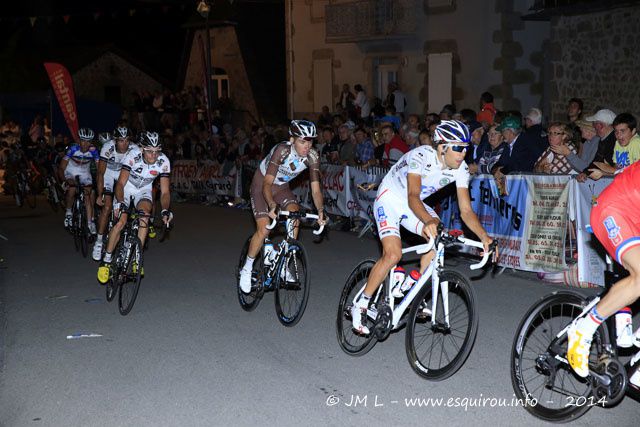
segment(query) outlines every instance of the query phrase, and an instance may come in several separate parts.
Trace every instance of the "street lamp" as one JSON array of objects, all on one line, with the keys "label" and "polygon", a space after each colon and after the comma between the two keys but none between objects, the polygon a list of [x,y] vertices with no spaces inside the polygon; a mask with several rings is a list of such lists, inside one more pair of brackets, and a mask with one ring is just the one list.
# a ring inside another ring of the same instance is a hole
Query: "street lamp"
[{"label": "street lamp", "polygon": [[200,0],[197,6],[197,12],[204,18],[206,22],[205,26],[206,30],[206,41],[205,46],[206,52],[205,56],[206,76],[206,88],[205,88],[207,96],[206,98],[207,106],[208,132],[212,132],[211,121],[212,94],[211,87],[211,72],[212,68],[211,59],[210,33],[209,22],[209,15],[211,8],[211,6],[207,0]]}]

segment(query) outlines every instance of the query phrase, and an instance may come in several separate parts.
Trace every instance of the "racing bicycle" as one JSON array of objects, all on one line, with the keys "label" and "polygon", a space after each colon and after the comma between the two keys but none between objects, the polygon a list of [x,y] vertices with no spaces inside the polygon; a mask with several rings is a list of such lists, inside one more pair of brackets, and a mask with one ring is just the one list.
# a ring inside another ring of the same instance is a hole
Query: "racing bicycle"
[{"label": "racing bicycle", "polygon": [[[301,242],[293,238],[294,229],[299,220],[318,219],[318,215],[309,213],[289,211],[279,211],[279,217],[286,218],[286,236],[278,241],[273,240],[273,251],[268,255],[269,259],[265,262],[265,251],[261,251],[254,261],[251,292],[247,294],[243,293],[239,286],[240,272],[245,263],[251,240],[250,236],[243,247],[236,271],[236,278],[239,303],[244,311],[252,311],[257,307],[265,292],[275,291],[275,307],[278,320],[285,326],[291,327],[299,322],[306,308],[309,296],[310,280],[308,269],[308,259],[305,249]],[[277,217],[266,227],[270,230],[274,228],[277,222]],[[320,235],[325,227],[321,226],[318,230],[312,231],[316,235]]]},{"label": "racing bicycle", "polygon": [[75,187],[76,189],[75,196],[72,207],[72,221],[69,230],[73,237],[76,251],[80,250],[82,256],[86,258],[90,242],[90,238],[91,234],[88,227],[88,216],[85,202],[86,196],[83,188],[80,182],[80,178],[77,174],[75,177]]},{"label": "racing bicycle", "polygon": [[640,391],[628,382],[629,375],[637,369],[640,358],[640,350],[625,365],[619,359],[619,351],[616,341],[617,333],[614,315],[607,318],[596,331],[593,337],[589,359],[589,377],[581,378],[573,372],[566,357],[568,342],[567,331],[571,325],[587,315],[613,285],[628,273],[614,271],[611,259],[607,254],[607,269],[605,273],[605,290],[598,296],[586,297],[574,291],[557,291],[543,297],[528,310],[517,328],[511,352],[511,377],[513,388],[518,398],[525,402],[523,406],[528,412],[538,418],[553,422],[566,422],[575,420],[586,413],[592,406],[612,407],[621,401],[626,394],[640,400]]},{"label": "racing bicycle", "polygon": [[[435,249],[435,256],[420,278],[398,302],[392,295],[393,269],[373,297],[367,309],[366,319],[362,322],[371,330],[368,335],[360,335],[352,329],[351,308],[364,289],[370,272],[376,261],[372,259],[363,260],[353,269],[344,286],[338,308],[336,326],[338,342],[343,351],[352,356],[363,356],[379,341],[384,341],[392,331],[396,331],[406,326],[405,344],[407,357],[413,370],[424,379],[435,381],[444,380],[452,375],[462,366],[472,349],[478,329],[478,317],[474,291],[468,278],[456,271],[444,267],[445,248],[461,244],[483,249],[482,243],[444,232],[440,223],[438,235],[427,243],[402,249],[402,254],[413,253],[420,255]],[[492,244],[491,250],[484,254],[480,262],[469,267],[473,270],[480,269],[486,264],[496,245]]]}]

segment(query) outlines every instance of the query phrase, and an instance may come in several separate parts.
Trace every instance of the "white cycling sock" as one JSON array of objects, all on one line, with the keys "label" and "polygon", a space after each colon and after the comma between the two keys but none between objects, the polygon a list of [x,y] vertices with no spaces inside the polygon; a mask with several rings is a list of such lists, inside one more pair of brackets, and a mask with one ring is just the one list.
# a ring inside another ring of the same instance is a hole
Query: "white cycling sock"
[{"label": "white cycling sock", "polygon": [[252,270],[252,269],[254,262],[255,259],[251,257],[247,256],[243,270]]},{"label": "white cycling sock", "polygon": [[590,313],[585,317],[579,320],[577,324],[577,329],[586,337],[592,337],[597,329],[601,324],[605,320],[600,317],[594,307]]},{"label": "white cycling sock", "polygon": [[112,261],[112,253],[108,252],[105,252],[104,256],[103,261],[108,263]]},{"label": "white cycling sock", "polygon": [[97,234],[96,237],[96,243],[100,245],[104,244],[103,243],[103,235],[101,234]]},{"label": "white cycling sock", "polygon": [[366,295],[363,291],[356,303],[359,307],[368,307],[371,297]]},{"label": "white cycling sock", "polygon": [[66,216],[71,216],[72,214],[72,209],[66,209]]}]

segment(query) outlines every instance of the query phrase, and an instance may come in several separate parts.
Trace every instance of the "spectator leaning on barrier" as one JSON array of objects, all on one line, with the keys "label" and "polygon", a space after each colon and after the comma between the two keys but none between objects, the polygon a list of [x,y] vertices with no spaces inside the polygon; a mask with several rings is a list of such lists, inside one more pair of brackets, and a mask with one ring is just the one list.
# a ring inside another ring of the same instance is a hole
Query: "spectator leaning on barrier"
[{"label": "spectator leaning on barrier", "polygon": [[550,148],[554,153],[565,156],[569,162],[574,172],[580,173],[585,170],[594,159],[600,139],[597,135],[592,122],[580,119],[573,123],[579,129],[582,138],[585,142],[579,146],[577,154],[571,150],[569,144],[564,143],[557,145],[550,144]]},{"label": "spectator leaning on barrier", "polygon": [[355,162],[360,165],[367,166],[375,164],[374,150],[374,146],[365,129],[360,127],[355,130],[354,136],[355,135],[356,144],[355,153]]},{"label": "spectator leaning on barrier", "polygon": [[345,165],[355,165],[355,145],[352,133],[351,128],[348,124],[344,124],[338,129],[339,141],[339,160],[340,164]]},{"label": "spectator leaning on barrier", "polygon": [[478,122],[483,123],[484,126],[492,125],[494,123],[494,119],[496,112],[493,102],[494,102],[494,98],[492,94],[488,92],[481,93],[480,101],[481,111],[477,114],[476,119]]},{"label": "spectator leaning on barrier", "polygon": [[625,168],[634,163],[640,159],[640,136],[637,135],[637,122],[634,116],[629,113],[620,113],[613,122],[616,139],[613,158],[614,162],[614,166],[604,163],[594,162],[596,168],[590,169],[591,174],[588,176],[593,179],[598,179],[603,176],[610,176],[621,171]]},{"label": "spectator leaning on barrier", "polygon": [[593,122],[593,126],[600,140],[596,154],[594,158],[593,162],[605,162],[609,164],[613,164],[613,156],[616,138],[613,125],[616,115],[613,111],[606,109],[600,109],[592,116],[586,117],[585,120]]},{"label": "spectator leaning on barrier", "polygon": [[498,162],[494,167],[493,173],[496,178],[502,178],[502,176],[516,171],[523,172],[531,172],[536,161],[541,153],[535,145],[535,143],[528,141],[522,132],[522,123],[517,117],[509,116],[505,118],[497,129],[502,135],[507,146]]},{"label": "spectator leaning on barrier", "polygon": [[492,170],[502,155],[507,145],[504,140],[502,133],[497,130],[498,124],[492,124],[487,131],[488,141],[488,146],[481,152],[477,162],[477,173],[486,174],[490,174]]},{"label": "spectator leaning on barrier", "polygon": [[402,156],[409,151],[409,148],[405,142],[397,135],[392,125],[387,124],[382,126],[380,131],[384,145],[384,152],[382,164],[387,167],[394,165]]},{"label": "spectator leaning on barrier", "polygon": [[471,138],[471,143],[465,155],[465,161],[469,168],[470,174],[476,174],[478,170],[477,162],[485,148],[484,147],[489,144],[484,137],[484,128],[481,123],[475,120],[471,120],[467,125],[469,129]]},{"label": "spectator leaning on barrier", "polygon": [[538,158],[534,167],[534,171],[539,173],[554,174],[568,174],[574,170],[568,160],[567,156],[555,152],[552,148],[564,145],[568,147],[571,153],[575,154],[577,150],[572,142],[573,134],[568,125],[558,122],[551,123],[548,130],[549,140],[549,146]]},{"label": "spectator leaning on barrier", "polygon": [[547,133],[541,124],[543,116],[541,110],[537,108],[531,108],[525,117],[525,134],[530,141],[532,142],[539,152],[538,156],[549,147],[549,143]]}]

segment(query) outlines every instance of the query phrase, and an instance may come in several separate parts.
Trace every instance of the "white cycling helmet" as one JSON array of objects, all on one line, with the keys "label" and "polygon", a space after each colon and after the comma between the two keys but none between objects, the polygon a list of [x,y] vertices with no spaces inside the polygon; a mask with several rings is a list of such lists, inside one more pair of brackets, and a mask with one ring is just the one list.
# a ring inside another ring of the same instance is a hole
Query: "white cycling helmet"
[{"label": "white cycling helmet", "polygon": [[81,141],[91,141],[93,140],[95,135],[94,134],[93,130],[89,128],[82,128],[78,130],[78,135]]},{"label": "white cycling helmet", "polygon": [[471,139],[469,129],[465,124],[457,120],[443,120],[436,128],[434,132],[434,142],[439,143],[469,143]]},{"label": "white cycling helmet", "polygon": [[113,138],[110,132],[103,132],[98,135],[98,139],[101,144],[104,144],[108,142],[113,140]]},{"label": "white cycling helmet", "polygon": [[144,132],[141,137],[140,140],[140,144],[144,147],[161,147],[161,142],[160,144],[158,133],[154,132]]},{"label": "white cycling helmet", "polygon": [[306,120],[292,120],[289,128],[289,132],[290,136],[301,138],[316,138],[317,134],[316,127],[314,123]]}]

